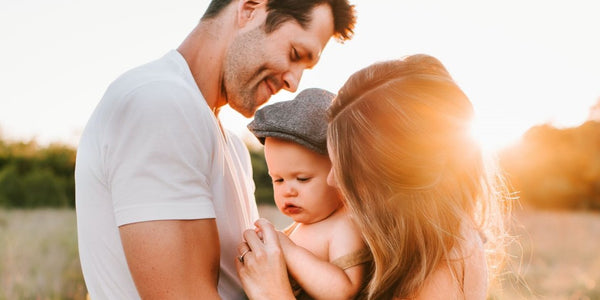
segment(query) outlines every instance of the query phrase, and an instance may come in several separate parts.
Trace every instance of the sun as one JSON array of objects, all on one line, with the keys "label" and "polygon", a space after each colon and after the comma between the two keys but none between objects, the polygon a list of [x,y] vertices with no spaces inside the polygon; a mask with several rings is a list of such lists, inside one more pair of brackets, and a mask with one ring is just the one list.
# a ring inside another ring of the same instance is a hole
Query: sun
[{"label": "sun", "polygon": [[508,122],[504,120],[496,118],[488,118],[484,119],[480,118],[475,118],[471,124],[471,135],[479,144],[484,152],[491,153],[496,153],[516,142],[517,142],[522,135],[530,126],[524,122],[516,123]]}]

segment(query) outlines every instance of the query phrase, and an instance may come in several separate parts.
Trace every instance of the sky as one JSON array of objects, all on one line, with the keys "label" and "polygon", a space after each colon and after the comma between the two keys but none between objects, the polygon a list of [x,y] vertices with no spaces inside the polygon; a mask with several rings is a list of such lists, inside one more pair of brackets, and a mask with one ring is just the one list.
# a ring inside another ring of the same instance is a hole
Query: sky
[{"label": "sky", "polygon": [[[410,54],[425,53],[439,58],[474,104],[476,115],[475,132],[488,147],[501,147],[517,139],[531,126],[547,123],[560,127],[577,126],[587,119],[589,108],[600,99],[600,4],[595,0],[497,0],[350,0],[356,7],[358,18],[354,38],[342,45],[332,40],[325,49],[318,66],[304,73],[298,92],[308,87],[320,87],[336,92],[352,73],[375,62],[401,58]],[[35,139],[42,144],[58,142],[76,145],[87,120],[109,84],[126,70],[158,58],[178,46],[197,23],[208,4],[208,0],[106,0],[102,1],[74,0],[0,0],[0,135],[6,139],[26,140]],[[249,121],[227,107],[220,114],[225,127],[242,136],[248,135],[245,126]],[[270,103],[291,99],[297,94],[283,91],[273,97]]]}]

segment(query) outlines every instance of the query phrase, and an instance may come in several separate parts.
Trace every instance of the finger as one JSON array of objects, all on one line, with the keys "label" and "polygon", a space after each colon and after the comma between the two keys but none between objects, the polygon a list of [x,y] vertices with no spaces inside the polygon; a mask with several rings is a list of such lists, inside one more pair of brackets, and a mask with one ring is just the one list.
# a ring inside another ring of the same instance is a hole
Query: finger
[{"label": "finger", "polygon": [[240,254],[240,255],[246,251],[246,250],[250,250],[250,249],[249,245],[245,242],[241,242],[237,247],[238,254]]},{"label": "finger", "polygon": [[277,234],[277,232],[274,227],[268,220],[261,218],[256,221],[255,224],[262,234],[262,239],[264,244],[267,245],[279,245],[279,240]]},{"label": "finger", "polygon": [[[255,227],[254,229],[256,232],[259,238],[262,240],[263,238],[261,229],[259,227]],[[255,223],[256,225],[256,220]]]},{"label": "finger", "polygon": [[259,251],[264,247],[263,243],[260,239],[255,231],[251,229],[249,229],[244,231],[243,235],[245,240],[251,251]]},{"label": "finger", "polygon": [[247,250],[240,255],[237,258],[240,263],[245,264],[247,259],[253,251]]},{"label": "finger", "polygon": [[235,257],[235,265],[237,273],[240,278],[242,277],[242,270],[245,268],[244,263],[239,261],[238,257]]}]

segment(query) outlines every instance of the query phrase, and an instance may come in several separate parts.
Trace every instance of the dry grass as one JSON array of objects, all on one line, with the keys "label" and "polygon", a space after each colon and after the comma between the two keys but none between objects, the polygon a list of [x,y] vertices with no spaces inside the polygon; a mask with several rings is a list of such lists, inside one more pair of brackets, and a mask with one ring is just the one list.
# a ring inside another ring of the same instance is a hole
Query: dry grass
[{"label": "dry grass", "polygon": [[[492,289],[490,299],[600,299],[600,214],[581,212],[552,212],[528,211],[515,213],[516,226],[513,232],[517,239],[510,247],[510,252],[513,258],[507,267],[499,285]],[[66,209],[62,210],[44,209],[42,210],[0,210],[0,299],[85,299],[85,290],[77,253],[75,211]],[[291,220],[282,215],[273,207],[260,207],[261,215],[272,221],[278,229],[283,229]]]},{"label": "dry grass", "polygon": [[509,246],[509,252],[512,257],[507,264],[499,285],[492,289],[490,299],[600,299],[600,214],[591,212],[531,211],[518,211],[514,215],[515,222],[513,233],[517,240]]},{"label": "dry grass", "polygon": [[0,299],[85,299],[85,288],[81,272],[77,250],[75,211],[68,209],[41,209],[39,210],[0,210]]}]

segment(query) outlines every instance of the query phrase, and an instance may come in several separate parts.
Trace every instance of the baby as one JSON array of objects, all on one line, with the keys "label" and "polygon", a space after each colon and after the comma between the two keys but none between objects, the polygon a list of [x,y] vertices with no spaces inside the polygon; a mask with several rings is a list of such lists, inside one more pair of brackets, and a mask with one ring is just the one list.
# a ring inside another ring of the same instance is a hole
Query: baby
[{"label": "baby", "polygon": [[371,256],[358,230],[346,211],[342,198],[337,189],[329,184],[331,165],[327,152],[326,134],[327,130],[327,118],[326,111],[335,95],[327,91],[315,88],[302,91],[294,100],[280,102],[266,106],[257,111],[254,119],[247,127],[263,143],[269,174],[273,181],[275,203],[281,212],[293,219],[294,223],[279,235],[280,242],[287,265],[295,295],[299,299],[321,298],[326,299],[351,299],[363,291],[370,266]]}]

